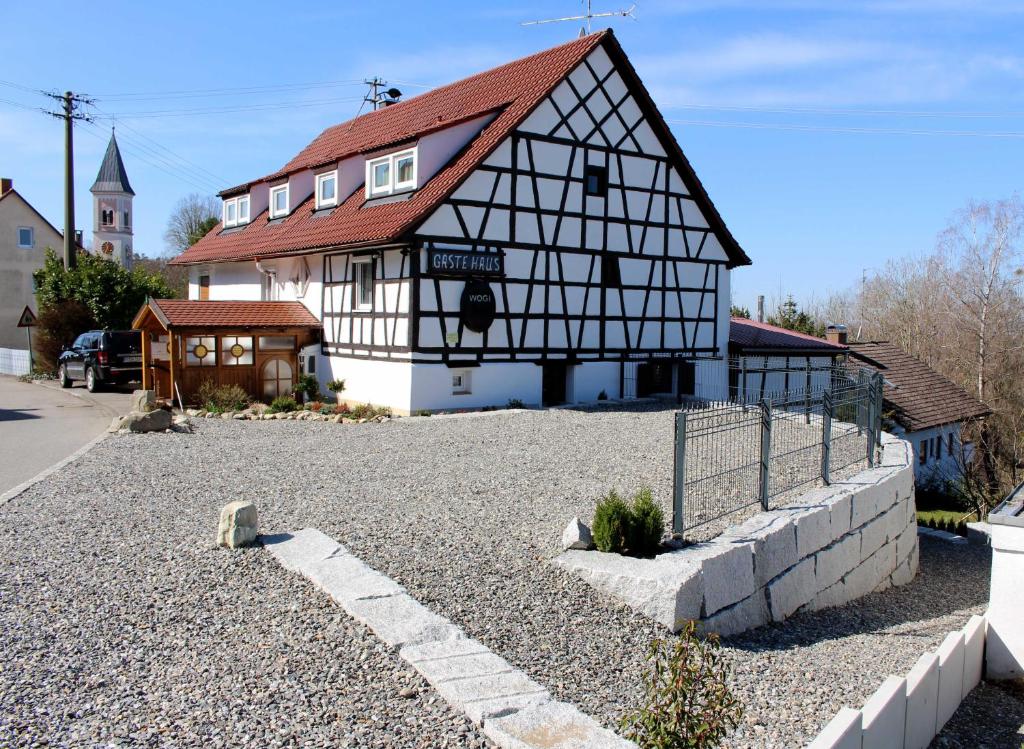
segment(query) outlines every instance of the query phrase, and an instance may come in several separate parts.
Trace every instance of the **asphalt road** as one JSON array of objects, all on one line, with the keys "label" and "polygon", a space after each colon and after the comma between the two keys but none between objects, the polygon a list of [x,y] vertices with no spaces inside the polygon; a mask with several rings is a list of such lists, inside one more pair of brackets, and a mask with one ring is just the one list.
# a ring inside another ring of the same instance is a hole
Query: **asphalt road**
[{"label": "asphalt road", "polygon": [[89,394],[80,384],[69,390],[62,390],[54,383],[21,383],[14,377],[0,376],[0,495],[78,450],[108,427],[113,416],[128,411],[130,392],[104,392]]}]

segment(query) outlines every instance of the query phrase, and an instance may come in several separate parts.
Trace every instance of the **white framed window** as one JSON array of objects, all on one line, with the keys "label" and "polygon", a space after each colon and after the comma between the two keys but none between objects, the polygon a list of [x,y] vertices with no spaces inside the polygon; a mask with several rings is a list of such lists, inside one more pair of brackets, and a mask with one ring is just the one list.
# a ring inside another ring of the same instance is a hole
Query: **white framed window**
[{"label": "white framed window", "polygon": [[237,199],[232,199],[224,202],[223,221],[225,227],[231,227],[237,225]]},{"label": "white framed window", "polygon": [[270,218],[277,218],[287,215],[288,211],[288,184],[275,187],[270,189]]},{"label": "white framed window", "polygon": [[471,374],[469,370],[453,370],[451,375],[452,387],[452,394],[471,394]]},{"label": "white framed window", "polygon": [[417,189],[417,150],[414,148],[367,161],[366,177],[367,197],[377,197],[401,191]]},{"label": "white framed window", "polygon": [[337,170],[316,175],[316,208],[318,209],[337,205],[338,200],[337,191]]},{"label": "white framed window", "polygon": [[373,310],[373,260],[369,259],[354,261],[353,265],[354,283],[354,306],[356,310],[363,311]]},{"label": "white framed window", "polygon": [[237,198],[238,223],[241,224],[248,223],[250,219],[250,200],[248,195]]},{"label": "white framed window", "polygon": [[34,248],[34,227],[18,227],[18,247],[21,248],[30,249]]}]

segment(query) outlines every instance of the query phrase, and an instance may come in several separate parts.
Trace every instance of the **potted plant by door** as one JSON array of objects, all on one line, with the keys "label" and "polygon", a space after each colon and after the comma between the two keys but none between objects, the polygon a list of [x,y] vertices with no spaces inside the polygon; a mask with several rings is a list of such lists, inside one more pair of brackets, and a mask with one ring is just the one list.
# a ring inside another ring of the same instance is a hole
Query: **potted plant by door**
[{"label": "potted plant by door", "polygon": [[327,383],[327,388],[335,394],[338,405],[342,404],[342,394],[345,389],[345,380],[334,379]]}]

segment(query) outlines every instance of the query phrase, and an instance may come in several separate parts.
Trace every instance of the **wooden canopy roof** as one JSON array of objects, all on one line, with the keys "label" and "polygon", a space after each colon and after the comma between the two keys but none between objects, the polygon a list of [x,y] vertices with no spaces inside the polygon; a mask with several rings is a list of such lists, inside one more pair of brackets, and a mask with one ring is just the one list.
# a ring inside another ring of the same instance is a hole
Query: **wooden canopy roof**
[{"label": "wooden canopy roof", "polygon": [[133,328],[142,328],[147,316],[152,315],[164,329],[177,328],[291,328],[297,327],[320,328],[322,323],[300,302],[274,301],[227,301],[150,299],[139,312],[133,322]]}]

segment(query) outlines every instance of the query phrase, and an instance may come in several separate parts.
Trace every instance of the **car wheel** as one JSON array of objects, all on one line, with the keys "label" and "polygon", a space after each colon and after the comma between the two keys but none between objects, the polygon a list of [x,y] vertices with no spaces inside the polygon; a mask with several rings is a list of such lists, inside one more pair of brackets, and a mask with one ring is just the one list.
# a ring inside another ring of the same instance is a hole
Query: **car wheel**
[{"label": "car wheel", "polygon": [[100,386],[96,377],[95,371],[92,367],[86,368],[85,377],[85,381],[88,392],[93,393],[97,391]]},{"label": "car wheel", "polygon": [[62,388],[70,388],[72,385],[72,380],[68,377],[65,365],[60,365],[58,372],[58,377],[59,383]]}]

